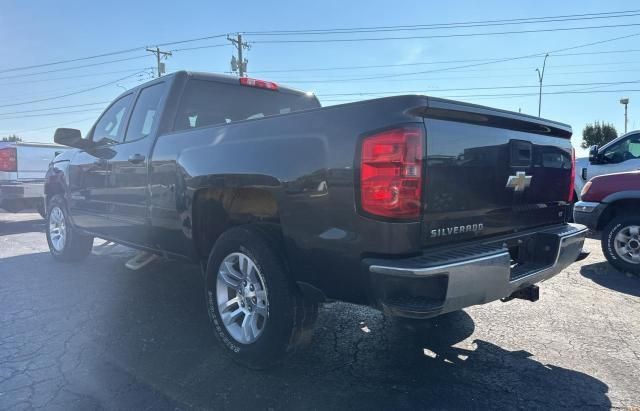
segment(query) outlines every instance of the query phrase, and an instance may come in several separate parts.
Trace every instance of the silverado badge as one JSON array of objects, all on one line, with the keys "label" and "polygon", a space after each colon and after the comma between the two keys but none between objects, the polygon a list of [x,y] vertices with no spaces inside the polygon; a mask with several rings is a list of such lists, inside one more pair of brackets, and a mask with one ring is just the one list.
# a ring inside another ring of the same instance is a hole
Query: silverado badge
[{"label": "silverado badge", "polygon": [[532,176],[527,176],[525,172],[517,171],[515,176],[509,176],[506,185],[507,188],[513,188],[515,192],[520,192],[525,190],[525,188],[529,187],[531,183]]}]

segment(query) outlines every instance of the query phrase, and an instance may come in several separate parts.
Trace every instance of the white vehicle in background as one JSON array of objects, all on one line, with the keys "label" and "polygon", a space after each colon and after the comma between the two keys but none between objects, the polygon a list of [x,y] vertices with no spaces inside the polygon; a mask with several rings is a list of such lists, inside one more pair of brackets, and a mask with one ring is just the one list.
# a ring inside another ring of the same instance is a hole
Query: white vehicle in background
[{"label": "white vehicle in background", "polygon": [[595,176],[636,170],[640,170],[640,131],[633,131],[623,135],[600,147],[594,145],[589,149],[589,158],[580,158],[576,160],[575,196],[573,198],[578,199],[584,185],[588,181]]},{"label": "white vehicle in background", "polygon": [[24,209],[35,208],[44,218],[45,214],[44,199],[44,178],[50,163],[56,155],[69,148],[55,144],[18,142],[0,142],[0,208],[10,212],[18,212]]}]

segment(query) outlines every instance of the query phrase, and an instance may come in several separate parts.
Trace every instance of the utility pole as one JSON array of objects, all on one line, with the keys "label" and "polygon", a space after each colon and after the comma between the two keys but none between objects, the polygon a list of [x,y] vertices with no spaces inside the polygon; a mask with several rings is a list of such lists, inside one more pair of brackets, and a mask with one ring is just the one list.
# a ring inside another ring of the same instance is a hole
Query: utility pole
[{"label": "utility pole", "polygon": [[242,36],[239,32],[236,38],[234,38],[227,36],[227,39],[236,47],[237,51],[237,57],[232,55],[231,63],[231,67],[233,72],[238,72],[239,77],[245,77],[246,75],[248,59],[243,58],[243,49],[250,49],[250,45],[247,43],[242,41]]},{"label": "utility pole", "polygon": [[537,75],[538,73],[539,85],[539,100],[538,117],[542,116],[541,115],[541,106],[542,90],[544,74],[546,65],[546,61],[549,55],[548,53],[547,53],[544,58],[542,70],[541,72],[537,67],[536,69]]},{"label": "utility pole", "polygon": [[627,131],[627,127],[628,121],[627,110],[629,102],[629,98],[622,98],[621,100],[620,98],[620,103],[624,105],[625,110],[624,115],[624,132],[626,135]]},{"label": "utility pole", "polygon": [[166,59],[170,56],[172,56],[172,53],[167,51],[161,51],[158,46],[154,49],[156,50],[147,48],[146,50],[156,55],[157,65],[157,76],[158,78],[162,76],[165,72],[165,67],[164,63],[161,63],[161,57],[164,57]]}]

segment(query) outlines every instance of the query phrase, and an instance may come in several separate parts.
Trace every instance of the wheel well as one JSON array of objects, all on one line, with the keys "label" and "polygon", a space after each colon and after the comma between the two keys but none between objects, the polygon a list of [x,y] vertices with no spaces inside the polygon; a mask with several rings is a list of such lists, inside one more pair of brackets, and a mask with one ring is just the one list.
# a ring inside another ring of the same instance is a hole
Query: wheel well
[{"label": "wheel well", "polygon": [[206,259],[215,242],[222,233],[230,228],[238,225],[258,222],[271,223],[279,223],[279,212],[277,203],[272,193],[265,189],[253,188],[229,188],[217,189],[209,188],[199,190],[195,193],[193,207],[193,238],[198,255],[202,260]]},{"label": "wheel well", "polygon": [[614,202],[608,205],[598,220],[598,224],[597,229],[601,230],[613,219],[621,215],[627,214],[631,214],[635,210],[640,210],[640,199],[623,199]]},{"label": "wheel well", "polygon": [[59,194],[64,194],[64,189],[61,183],[55,182],[53,182],[45,184],[45,191],[46,201],[48,204],[48,202],[52,196]]}]

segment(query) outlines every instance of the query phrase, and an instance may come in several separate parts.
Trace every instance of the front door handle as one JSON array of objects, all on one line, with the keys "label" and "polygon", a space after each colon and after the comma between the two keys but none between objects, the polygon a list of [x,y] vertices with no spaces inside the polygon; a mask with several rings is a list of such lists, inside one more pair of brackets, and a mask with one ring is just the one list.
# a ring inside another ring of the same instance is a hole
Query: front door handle
[{"label": "front door handle", "polygon": [[141,154],[133,154],[129,156],[128,161],[134,164],[138,164],[143,162],[145,160],[145,156]]}]

